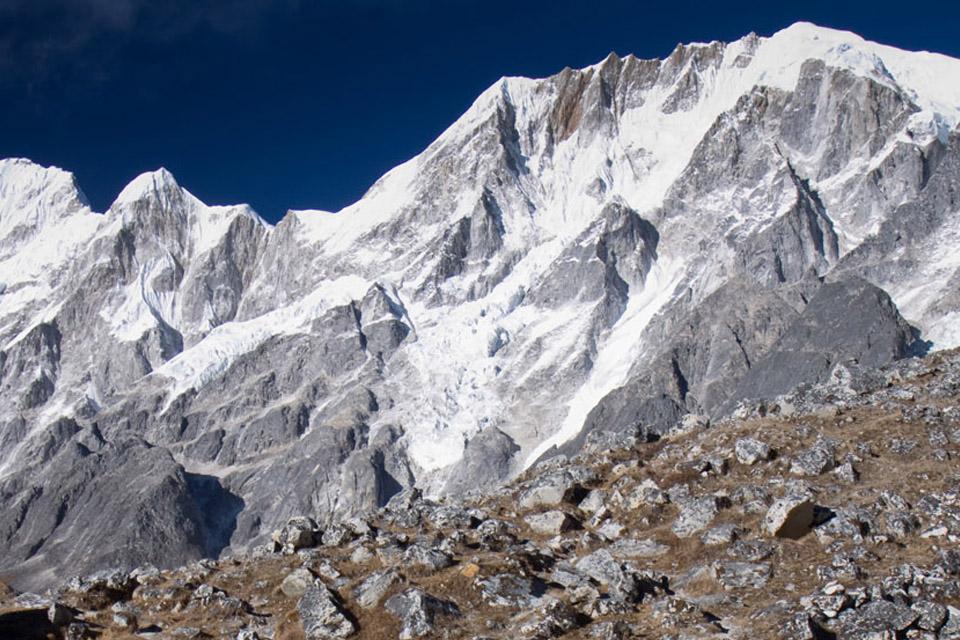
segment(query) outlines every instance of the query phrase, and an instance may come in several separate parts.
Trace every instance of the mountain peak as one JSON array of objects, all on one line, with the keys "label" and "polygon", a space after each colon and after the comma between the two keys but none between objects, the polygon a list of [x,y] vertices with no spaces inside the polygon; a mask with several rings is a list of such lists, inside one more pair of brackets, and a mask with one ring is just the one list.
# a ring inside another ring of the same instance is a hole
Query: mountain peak
[{"label": "mountain peak", "polygon": [[139,201],[146,197],[155,196],[163,197],[163,195],[181,189],[174,176],[166,169],[162,167],[154,171],[142,173],[131,181],[120,193],[115,200],[111,208]]},{"label": "mountain peak", "polygon": [[89,212],[89,205],[86,197],[79,188],[72,173],[56,167],[45,167],[25,158],[0,159],[0,239],[18,229],[28,229],[39,230],[52,221],[65,218],[79,211]]},{"label": "mountain peak", "polygon": [[823,38],[848,40],[852,42],[865,42],[864,38],[855,33],[830,27],[826,27],[807,21],[798,21],[778,31],[771,37],[786,37],[817,40]]}]

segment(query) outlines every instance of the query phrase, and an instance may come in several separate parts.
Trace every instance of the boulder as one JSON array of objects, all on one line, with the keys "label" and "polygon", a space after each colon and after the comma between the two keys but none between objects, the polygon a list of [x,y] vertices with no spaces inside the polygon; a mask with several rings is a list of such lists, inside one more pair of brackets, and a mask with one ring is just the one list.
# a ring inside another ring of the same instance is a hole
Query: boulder
[{"label": "boulder", "polygon": [[426,568],[435,572],[453,565],[453,559],[446,553],[438,549],[431,548],[421,544],[414,544],[407,548],[403,553],[403,561],[406,565],[414,567]]},{"label": "boulder", "polygon": [[903,632],[917,621],[921,617],[918,613],[906,605],[884,600],[872,600],[860,608],[846,612],[840,617],[841,627],[841,637],[859,637],[864,634],[883,632]]},{"label": "boulder", "polygon": [[814,504],[807,496],[799,495],[789,495],[775,501],[768,510],[764,518],[764,528],[767,533],[776,537],[792,539],[798,539],[810,531],[814,521]]},{"label": "boulder", "polygon": [[393,586],[401,582],[402,578],[398,572],[392,569],[388,569],[375,572],[362,581],[354,590],[353,594],[356,601],[362,608],[368,609],[377,606]]},{"label": "boulder", "polygon": [[917,621],[917,626],[922,630],[934,633],[939,631],[946,623],[948,619],[948,608],[936,602],[926,601],[920,601],[913,604],[911,608],[920,617]]},{"label": "boulder", "polygon": [[677,537],[687,538],[707,528],[719,511],[718,499],[714,496],[705,496],[694,498],[685,498],[679,503],[680,511],[672,526],[672,530]]},{"label": "boulder", "polygon": [[329,640],[349,637],[356,632],[356,626],[347,616],[334,595],[328,588],[319,581],[315,581],[305,592],[300,599],[297,608],[301,621],[303,630],[307,640]]},{"label": "boulder", "polygon": [[758,462],[768,460],[773,456],[773,451],[770,446],[763,442],[754,438],[743,438],[736,441],[735,446],[735,454],[739,462],[746,465],[753,465]]},{"label": "boulder", "polygon": [[572,529],[576,527],[578,523],[576,519],[562,511],[549,511],[544,513],[527,516],[524,520],[529,527],[536,533],[543,535],[557,535]]},{"label": "boulder", "polygon": [[827,443],[821,441],[809,449],[795,456],[791,461],[790,472],[795,475],[806,476],[817,476],[834,469],[836,463],[835,458],[835,449]]},{"label": "boulder", "polygon": [[302,597],[307,590],[315,582],[315,577],[311,571],[304,566],[293,571],[285,577],[281,584],[281,591],[287,596],[291,598],[297,598]]},{"label": "boulder", "polygon": [[722,561],[714,564],[713,569],[717,581],[726,589],[757,589],[763,587],[769,580],[772,574],[770,564],[730,561]]},{"label": "boulder", "polygon": [[417,588],[411,588],[388,599],[384,606],[387,611],[400,619],[401,623],[401,630],[399,634],[399,640],[409,640],[426,636],[434,631],[435,619],[439,616],[459,616],[460,612],[455,603],[440,600]]},{"label": "boulder", "polygon": [[654,540],[650,539],[635,539],[630,538],[618,540],[609,546],[610,553],[618,558],[634,559],[639,558],[649,558],[662,556],[669,551],[669,547]]},{"label": "boulder", "polygon": [[533,606],[540,598],[547,589],[542,581],[509,574],[499,574],[483,580],[478,583],[483,600],[490,605],[496,607],[526,608]]},{"label": "boulder", "polygon": [[321,536],[316,522],[311,517],[293,517],[280,529],[273,532],[272,537],[274,545],[274,551],[290,554],[301,548],[309,548],[315,546]]},{"label": "boulder", "polygon": [[520,508],[528,510],[543,506],[552,507],[567,503],[575,503],[580,489],[574,478],[569,473],[552,473],[541,477],[535,480],[534,484],[520,494],[518,501]]},{"label": "boulder", "polygon": [[743,530],[737,525],[731,523],[727,523],[712,527],[705,532],[701,537],[703,544],[710,546],[716,545],[729,544],[737,540],[743,534]]}]

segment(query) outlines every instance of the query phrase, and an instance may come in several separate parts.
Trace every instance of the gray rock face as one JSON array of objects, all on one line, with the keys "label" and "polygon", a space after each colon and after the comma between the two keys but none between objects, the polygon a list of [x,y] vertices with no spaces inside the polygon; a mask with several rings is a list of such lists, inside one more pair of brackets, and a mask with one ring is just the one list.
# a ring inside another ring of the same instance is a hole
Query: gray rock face
[{"label": "gray rock face", "polygon": [[740,383],[737,395],[742,398],[770,398],[785,393],[801,383],[818,383],[826,381],[835,364],[852,359],[866,367],[876,367],[915,352],[917,348],[915,330],[905,322],[886,293],[865,281],[854,280],[827,284],[818,290],[803,312],[760,362],[751,369]]},{"label": "gray rock face", "polygon": [[[865,59],[888,56],[842,34],[799,24],[775,35],[773,50],[754,35],[729,45],[681,46],[665,61],[611,56],[601,64],[539,80],[503,79],[419,156],[378,180],[361,201],[339,213],[295,211],[271,227],[247,207],[207,207],[162,170],[136,178],[102,216],[91,211],[71,174],[20,160],[0,161],[0,430],[0,572],[22,587],[49,586],[63,570],[84,574],[109,563],[165,566],[265,542],[293,516],[309,514],[322,530],[335,519],[376,510],[410,487],[457,494],[507,479],[534,460],[628,438],[651,441],[669,431],[688,413],[721,418],[744,400],[773,398],[800,384],[826,381],[840,366],[875,366],[926,348],[955,346],[960,271],[951,261],[957,229],[960,135],[929,104],[948,104],[937,86],[913,86],[910,79],[926,75],[923,59],[904,55],[913,72],[877,75],[834,55],[842,45]],[[547,508],[576,503],[583,496],[545,487],[527,498]],[[656,120],[670,131],[659,137],[636,123]],[[770,50],[794,52],[795,60],[771,59]],[[776,75],[786,67],[799,72],[785,80]],[[94,525],[107,539],[84,535]]]},{"label": "gray rock face", "polygon": [[514,441],[500,430],[493,428],[481,432],[469,440],[464,449],[463,460],[454,468],[444,490],[454,493],[463,493],[477,490],[486,483],[501,481],[508,478],[515,462],[514,457],[521,449]]}]

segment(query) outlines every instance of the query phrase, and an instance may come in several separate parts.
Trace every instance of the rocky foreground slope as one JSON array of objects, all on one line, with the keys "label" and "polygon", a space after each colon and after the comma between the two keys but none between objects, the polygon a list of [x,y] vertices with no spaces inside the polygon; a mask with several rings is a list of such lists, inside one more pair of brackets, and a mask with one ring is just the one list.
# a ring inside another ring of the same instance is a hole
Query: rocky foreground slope
[{"label": "rocky foreground slope", "polygon": [[0,637],[29,639],[59,634],[68,638],[406,639],[413,638],[751,638],[960,639],[960,351],[903,361],[879,370],[848,363],[834,368],[825,384],[803,386],[776,401],[744,404],[733,417],[713,424],[703,417],[689,417],[661,439],[597,431],[578,456],[541,462],[504,488],[439,502],[423,499],[414,491],[401,492],[380,510],[320,526],[305,513],[275,532],[271,543],[248,554],[161,571],[151,566],[75,579],[45,595],[5,594],[0,615]]}]

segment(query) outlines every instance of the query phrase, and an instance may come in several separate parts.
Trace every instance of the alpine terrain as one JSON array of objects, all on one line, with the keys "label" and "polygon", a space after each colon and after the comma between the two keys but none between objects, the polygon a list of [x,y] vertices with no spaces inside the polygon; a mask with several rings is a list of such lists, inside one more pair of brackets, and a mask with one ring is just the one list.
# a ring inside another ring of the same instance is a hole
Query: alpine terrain
[{"label": "alpine terrain", "polygon": [[[380,178],[360,201],[338,212],[291,211],[274,227],[246,206],[209,206],[192,195],[164,169],[135,178],[104,213],[93,212],[71,174],[18,158],[0,161],[0,577],[17,590],[44,589],[102,569],[151,565],[164,569],[255,548],[294,517],[309,516],[320,530],[416,493],[434,500],[492,488],[607,442],[654,442],[684,424],[708,424],[807,386],[842,385],[851,372],[960,345],[960,60],[892,48],[801,22],[767,38],[751,34],[735,42],[680,45],[663,61],[611,55],[594,66],[541,79],[504,78],[482,94],[468,111],[423,152]],[[570,524],[555,512],[535,526],[560,533]],[[413,591],[407,599],[432,613],[451,611]],[[317,607],[333,607],[325,589],[310,596]]]}]

